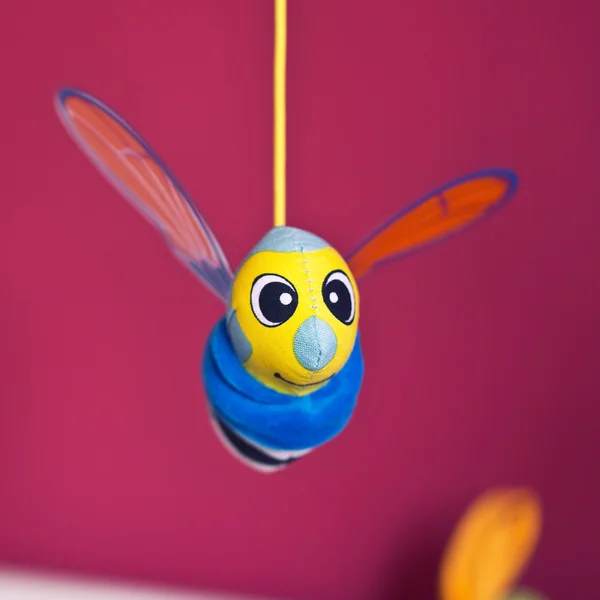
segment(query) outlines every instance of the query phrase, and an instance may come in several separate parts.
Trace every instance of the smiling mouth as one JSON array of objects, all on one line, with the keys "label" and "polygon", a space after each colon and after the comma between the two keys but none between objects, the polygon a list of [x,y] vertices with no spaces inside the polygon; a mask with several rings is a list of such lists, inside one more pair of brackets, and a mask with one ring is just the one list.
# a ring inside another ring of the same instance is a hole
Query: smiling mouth
[{"label": "smiling mouth", "polygon": [[296,383],[288,380],[283,377],[280,373],[277,372],[273,374],[276,378],[281,380],[291,385],[298,387],[308,387],[318,385],[323,383],[329,380],[334,377],[335,373],[328,377],[322,380],[303,384]]}]

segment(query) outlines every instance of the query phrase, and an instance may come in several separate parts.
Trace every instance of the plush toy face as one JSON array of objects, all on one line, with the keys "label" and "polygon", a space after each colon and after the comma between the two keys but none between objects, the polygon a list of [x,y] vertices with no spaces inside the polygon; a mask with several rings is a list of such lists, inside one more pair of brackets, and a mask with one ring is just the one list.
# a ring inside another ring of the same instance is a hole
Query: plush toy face
[{"label": "plush toy face", "polygon": [[316,390],[343,368],[353,349],[356,338],[359,313],[359,303],[356,283],[347,264],[340,254],[321,239],[309,233],[291,227],[279,227],[270,231],[250,254],[237,273],[232,288],[228,317],[228,330],[237,355],[249,373],[265,385],[287,394],[304,395]]}]

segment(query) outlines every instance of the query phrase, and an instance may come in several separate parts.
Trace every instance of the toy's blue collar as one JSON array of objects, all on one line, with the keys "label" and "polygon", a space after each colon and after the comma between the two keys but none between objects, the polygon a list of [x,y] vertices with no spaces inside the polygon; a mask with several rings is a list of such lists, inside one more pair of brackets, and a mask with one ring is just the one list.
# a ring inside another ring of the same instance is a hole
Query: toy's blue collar
[{"label": "toy's blue collar", "polygon": [[226,329],[224,318],[215,326],[208,341],[203,360],[203,376],[208,397],[212,410],[221,421],[244,437],[262,446],[276,450],[301,450],[315,447],[333,438],[347,425],[355,406],[363,375],[363,359],[358,335],[350,357],[343,369],[322,388],[302,397],[298,397],[281,393],[264,386],[247,372],[236,356]]}]

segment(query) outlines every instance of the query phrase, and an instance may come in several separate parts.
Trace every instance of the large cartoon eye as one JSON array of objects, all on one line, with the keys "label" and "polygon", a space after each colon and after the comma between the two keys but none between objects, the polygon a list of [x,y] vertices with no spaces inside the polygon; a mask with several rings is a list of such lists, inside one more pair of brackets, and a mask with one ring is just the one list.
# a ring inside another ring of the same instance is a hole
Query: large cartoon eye
[{"label": "large cartoon eye", "polygon": [[254,314],[259,322],[268,327],[275,327],[280,325],[289,319],[294,313],[298,305],[298,295],[296,290],[290,282],[281,276],[273,274],[265,274],[256,278],[253,284],[251,292],[251,304]]},{"label": "large cartoon eye", "polygon": [[353,287],[347,275],[343,271],[337,270],[330,273],[326,278],[323,284],[322,289],[323,300],[333,315],[340,321],[345,324],[349,325],[353,322],[355,314],[355,300]]}]

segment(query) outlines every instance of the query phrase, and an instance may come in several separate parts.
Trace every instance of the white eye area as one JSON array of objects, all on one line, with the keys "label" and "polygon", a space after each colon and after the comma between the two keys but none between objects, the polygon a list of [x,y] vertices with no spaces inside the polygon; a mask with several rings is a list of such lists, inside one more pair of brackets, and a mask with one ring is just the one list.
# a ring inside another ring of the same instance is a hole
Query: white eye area
[{"label": "white eye area", "polygon": [[292,296],[290,293],[286,292],[280,295],[280,303],[286,306],[292,303]]},{"label": "white eye area", "polygon": [[298,304],[298,297],[297,292],[293,285],[283,277],[275,274],[265,274],[256,278],[252,287],[250,297],[251,307],[255,316],[260,323],[268,327],[275,327],[287,321],[294,313]]},{"label": "white eye area", "polygon": [[324,301],[331,312],[340,322],[349,325],[353,322],[356,310],[355,301],[354,288],[348,276],[342,270],[337,270],[330,273],[324,281],[322,293]]}]

